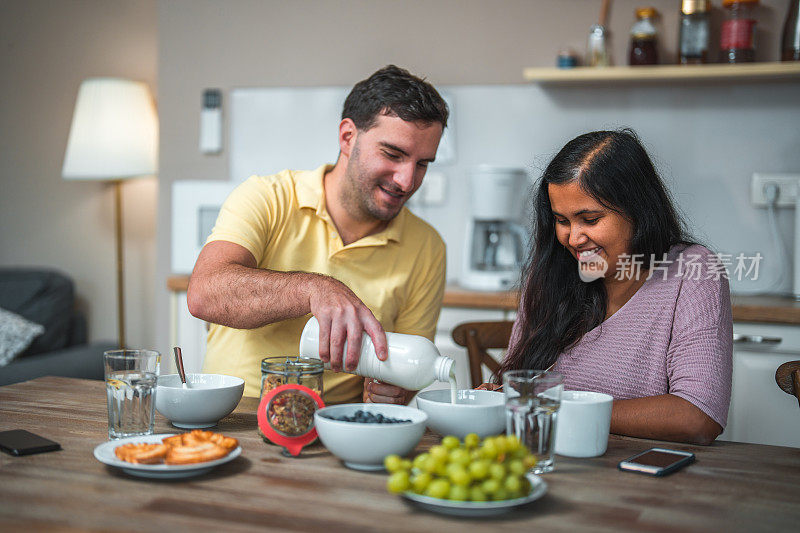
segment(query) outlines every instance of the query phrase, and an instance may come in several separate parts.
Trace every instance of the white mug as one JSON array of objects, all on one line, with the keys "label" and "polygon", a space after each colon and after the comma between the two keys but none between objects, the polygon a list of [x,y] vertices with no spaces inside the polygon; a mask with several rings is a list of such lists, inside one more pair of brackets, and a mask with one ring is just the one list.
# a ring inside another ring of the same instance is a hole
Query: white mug
[{"label": "white mug", "polygon": [[613,400],[612,396],[603,393],[584,391],[566,391],[562,393],[561,404],[557,414],[555,432],[555,454],[571,457],[595,457],[603,455],[607,448],[609,433]]}]

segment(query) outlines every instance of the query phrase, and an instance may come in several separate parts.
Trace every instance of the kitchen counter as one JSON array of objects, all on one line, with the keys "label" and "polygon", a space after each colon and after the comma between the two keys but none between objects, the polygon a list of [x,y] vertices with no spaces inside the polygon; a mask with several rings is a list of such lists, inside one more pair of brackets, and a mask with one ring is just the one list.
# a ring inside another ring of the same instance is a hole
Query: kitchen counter
[{"label": "kitchen counter", "polygon": [[800,302],[788,297],[767,295],[761,296],[746,296],[732,295],[733,319],[738,322],[757,322],[794,325],[800,325]]},{"label": "kitchen counter", "polygon": [[[753,322],[795,325],[800,325],[800,302],[788,297],[767,295],[763,296],[752,296],[732,295],[733,320],[737,322]],[[516,310],[518,303],[518,291],[487,292],[475,291],[451,284],[446,287],[443,303],[444,307],[453,307],[487,309]],[[188,285],[189,275],[175,275],[167,278],[167,287],[172,292],[186,292]]]}]

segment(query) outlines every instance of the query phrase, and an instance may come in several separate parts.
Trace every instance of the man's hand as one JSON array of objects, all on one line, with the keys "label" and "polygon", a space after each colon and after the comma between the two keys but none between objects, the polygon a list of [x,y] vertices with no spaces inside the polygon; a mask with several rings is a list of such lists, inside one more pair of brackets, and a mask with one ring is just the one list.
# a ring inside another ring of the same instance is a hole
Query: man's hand
[{"label": "man's hand", "polygon": [[496,384],[492,383],[483,383],[477,387],[476,386],[476,390],[498,391],[501,390],[503,386],[501,385]]},{"label": "man's hand", "polygon": [[[364,331],[371,337],[378,359],[385,361],[388,356],[388,348],[385,333],[381,325],[366,305],[344,284],[330,277],[320,275],[315,277],[311,283],[309,299],[310,311],[319,321],[319,357],[324,362],[329,362],[333,371],[354,370],[357,366],[362,344],[362,335]],[[346,357],[343,357],[343,348],[346,340],[347,350]]]},{"label": "man's hand", "polygon": [[387,403],[405,405],[412,399],[416,391],[410,391],[393,385],[382,383],[371,378],[366,378],[364,384],[363,401],[366,403]]}]

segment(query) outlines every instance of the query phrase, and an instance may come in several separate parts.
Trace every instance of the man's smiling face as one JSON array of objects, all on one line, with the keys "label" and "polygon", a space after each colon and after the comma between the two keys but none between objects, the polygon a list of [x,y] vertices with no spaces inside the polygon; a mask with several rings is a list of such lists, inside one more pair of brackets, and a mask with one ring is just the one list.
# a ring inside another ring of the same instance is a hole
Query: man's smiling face
[{"label": "man's smiling face", "polygon": [[388,221],[397,216],[405,203],[420,186],[428,166],[434,159],[442,133],[442,126],[438,123],[407,122],[395,116],[379,115],[374,126],[364,132],[359,130],[347,164],[341,200],[351,216],[360,220],[371,220]]}]

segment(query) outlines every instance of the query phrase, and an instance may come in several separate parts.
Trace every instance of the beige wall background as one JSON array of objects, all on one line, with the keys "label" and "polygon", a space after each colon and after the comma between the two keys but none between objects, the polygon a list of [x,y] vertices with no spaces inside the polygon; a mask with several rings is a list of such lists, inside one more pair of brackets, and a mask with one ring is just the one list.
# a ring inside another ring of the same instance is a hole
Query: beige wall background
[{"label": "beige wall background", "polygon": [[[601,0],[297,0],[290,2],[267,0],[0,0],[0,229],[0,265],[52,265],[73,275],[82,304],[89,311],[91,338],[116,338],[115,295],[111,188],[102,184],[67,182],[59,177],[74,103],[80,81],[89,76],[120,76],[145,80],[156,91],[161,127],[159,179],[142,179],[124,184],[128,342],[168,352],[169,300],[165,282],[170,273],[171,185],[175,179],[223,179],[227,174],[227,138],[222,155],[201,155],[197,148],[200,101],[203,88],[222,88],[224,107],[229,89],[248,86],[350,85],[386,63],[400,64],[438,84],[520,83],[523,66],[553,66],[558,49],[568,46],[582,53],[589,26],[597,19]],[[779,35],[788,0],[763,0],[759,12],[759,60],[776,60]],[[609,19],[615,63],[626,63],[628,33],[638,0],[614,0]],[[663,15],[660,23],[662,56],[669,61],[676,56],[678,0],[650,0]],[[714,24],[719,24],[719,1]]]},{"label": "beige wall background", "polygon": [[[73,276],[80,305],[88,312],[90,338],[116,340],[116,278],[113,230],[113,198],[111,186],[98,182],[66,182],[60,175],[77,91],[83,78],[95,76],[114,76],[145,80],[156,94],[157,52],[156,4],[154,0],[1,0],[0,5],[0,229],[0,265],[51,266]],[[155,178],[144,178],[123,183],[127,332],[129,346],[149,346],[154,344],[155,246],[156,199],[158,187]]]}]

